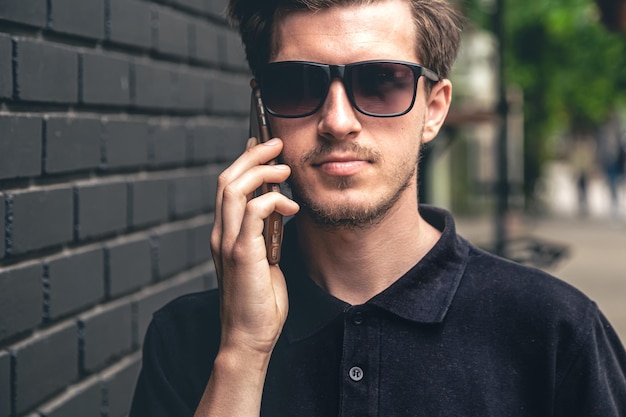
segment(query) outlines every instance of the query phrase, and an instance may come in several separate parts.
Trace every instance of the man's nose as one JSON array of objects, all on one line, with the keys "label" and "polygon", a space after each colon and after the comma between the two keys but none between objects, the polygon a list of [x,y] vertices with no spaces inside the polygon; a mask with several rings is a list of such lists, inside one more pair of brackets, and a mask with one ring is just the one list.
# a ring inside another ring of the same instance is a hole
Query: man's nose
[{"label": "man's nose", "polygon": [[334,79],[331,83],[326,99],[319,112],[318,134],[321,136],[331,140],[339,140],[350,139],[359,135],[362,127],[357,116],[357,111],[352,105],[350,101],[344,85],[340,79]]}]

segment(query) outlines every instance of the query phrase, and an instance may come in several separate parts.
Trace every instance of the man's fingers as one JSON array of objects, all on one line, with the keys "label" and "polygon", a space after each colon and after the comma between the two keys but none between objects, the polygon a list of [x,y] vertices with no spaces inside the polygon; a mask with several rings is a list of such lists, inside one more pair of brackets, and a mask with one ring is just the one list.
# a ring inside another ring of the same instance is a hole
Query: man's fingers
[{"label": "man's fingers", "polygon": [[217,183],[215,221],[216,227],[221,227],[221,209],[223,202],[223,193],[225,188],[248,170],[256,166],[262,165],[277,157],[282,149],[282,142],[278,139],[274,139],[261,146],[255,146],[259,141],[253,137],[248,139],[246,146],[246,150],[235,162],[220,174]]},{"label": "man's fingers", "polygon": [[260,145],[249,148],[231,165],[224,171],[220,175],[218,179],[218,194],[220,194],[226,186],[254,167],[266,164],[271,160],[278,157],[282,149],[282,141],[279,139],[273,139]]},{"label": "man's fingers", "polygon": [[258,197],[247,203],[245,216],[242,223],[239,235],[239,239],[246,241],[250,239],[255,239],[262,234],[265,219],[271,215],[274,211],[284,216],[290,216],[296,214],[299,210],[299,205],[294,201],[278,193],[271,192]]},{"label": "man's fingers", "polygon": [[264,219],[270,216],[271,213],[275,211],[285,216],[289,216],[295,214],[299,209],[298,204],[282,195],[271,192],[253,199],[247,204],[239,232],[232,242],[227,237],[223,241],[223,245],[230,248],[224,251],[227,258],[231,261],[238,264],[255,264],[266,260],[267,255],[265,242],[263,237]]},{"label": "man's fingers", "polygon": [[[258,166],[249,170],[224,188],[221,212],[221,231],[222,247],[232,245],[239,236],[242,224],[246,216],[252,214],[254,218],[265,218],[276,209],[272,206],[267,208],[268,201],[264,205],[259,203],[266,201],[256,202],[257,198],[248,201],[248,196],[252,193],[264,183],[277,183],[285,181],[288,177],[290,173],[290,169],[285,165],[277,165],[273,166]],[[248,203],[252,208],[257,207],[262,211],[262,214],[249,212]],[[285,196],[281,197],[288,200]]]},{"label": "man's fingers", "polygon": [[[278,156],[282,148],[282,142],[277,139],[269,141],[263,146],[257,146],[258,140],[253,137],[248,139],[246,146],[246,152],[239,157],[232,165],[223,172],[218,179],[216,197],[214,224],[211,237],[211,245],[212,253],[217,270],[218,276],[222,273],[222,264],[221,260],[224,229],[224,224],[223,213],[235,210],[237,215],[242,215],[243,211],[235,209],[228,204],[224,209],[224,193],[227,187],[252,168],[266,163],[272,159]],[[255,186],[246,194],[245,201],[249,201],[254,194]],[[287,177],[279,176],[274,182],[283,182]],[[235,233],[238,228],[234,227],[228,230],[230,234]],[[241,218],[237,224],[241,225]],[[232,219],[228,219],[229,225]],[[243,200],[238,203],[242,204]]]}]

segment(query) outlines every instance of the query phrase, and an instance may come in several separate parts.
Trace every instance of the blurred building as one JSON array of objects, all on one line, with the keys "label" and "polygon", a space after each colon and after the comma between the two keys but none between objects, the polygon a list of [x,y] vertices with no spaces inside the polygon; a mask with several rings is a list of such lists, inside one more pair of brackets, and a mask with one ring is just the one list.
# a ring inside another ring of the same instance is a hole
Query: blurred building
[{"label": "blurred building", "polygon": [[[422,188],[422,201],[446,207],[461,213],[484,213],[492,211],[497,196],[495,189],[498,178],[498,166],[497,143],[500,132],[499,124],[501,119],[498,112],[499,88],[499,71],[498,41],[492,33],[469,27],[464,32],[460,53],[451,75],[453,86],[453,103],[444,128],[438,139],[430,144],[426,154]],[[523,204],[522,190],[523,176],[523,135],[522,92],[515,89],[508,89],[507,146],[506,168],[508,175],[509,205],[520,208]]]}]

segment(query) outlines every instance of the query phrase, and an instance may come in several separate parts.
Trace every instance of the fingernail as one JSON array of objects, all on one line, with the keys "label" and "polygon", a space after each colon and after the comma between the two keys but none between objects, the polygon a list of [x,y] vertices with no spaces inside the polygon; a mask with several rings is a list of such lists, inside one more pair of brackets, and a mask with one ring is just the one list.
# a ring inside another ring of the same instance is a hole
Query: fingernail
[{"label": "fingernail", "polygon": [[278,164],[273,166],[275,167],[273,168],[280,170],[287,170],[289,168],[288,165],[284,164]]},{"label": "fingernail", "polygon": [[271,146],[277,145],[279,142],[279,140],[275,138],[273,138],[268,141],[263,143],[264,145]]},{"label": "fingernail", "polygon": [[257,144],[258,142],[257,138],[253,137],[249,138],[246,144],[246,150],[250,149],[251,148]]}]

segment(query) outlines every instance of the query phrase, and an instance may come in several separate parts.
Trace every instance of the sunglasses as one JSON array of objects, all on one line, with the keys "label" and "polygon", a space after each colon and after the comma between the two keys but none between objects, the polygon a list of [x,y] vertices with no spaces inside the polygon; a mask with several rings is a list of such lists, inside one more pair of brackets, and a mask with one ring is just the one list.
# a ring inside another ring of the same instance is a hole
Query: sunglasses
[{"label": "sunglasses", "polygon": [[266,65],[258,72],[257,77],[266,110],[274,116],[284,118],[297,118],[309,116],[317,112],[324,103],[333,79],[338,78],[342,80],[352,106],[365,115],[379,117],[392,117],[404,115],[410,111],[415,102],[418,80],[422,76],[433,82],[439,81],[439,77],[435,72],[417,64],[402,61],[374,60],[341,65],[330,65],[311,62],[295,61],[274,62]]}]

